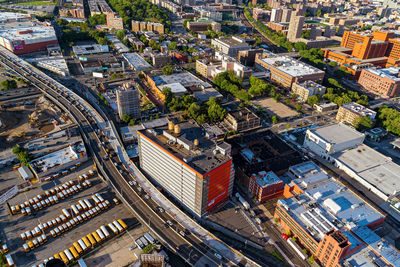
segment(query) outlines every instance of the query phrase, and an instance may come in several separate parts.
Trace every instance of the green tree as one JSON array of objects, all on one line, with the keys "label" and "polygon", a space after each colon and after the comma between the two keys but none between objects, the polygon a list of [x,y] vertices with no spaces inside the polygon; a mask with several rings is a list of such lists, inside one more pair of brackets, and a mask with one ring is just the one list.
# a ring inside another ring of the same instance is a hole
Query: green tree
[{"label": "green tree", "polygon": [[10,90],[15,89],[19,86],[17,86],[17,82],[14,79],[10,80],[6,79],[8,80],[4,80],[0,82],[1,90]]},{"label": "green tree", "polygon": [[304,50],[308,49],[307,48],[307,45],[303,42],[296,42],[294,45],[295,50],[299,51]]},{"label": "green tree", "polygon": [[110,79],[114,80],[117,79],[117,74],[116,73],[112,73],[110,76]]},{"label": "green tree", "polygon": [[277,116],[275,115],[274,114],[271,118],[272,123],[275,124],[279,122],[279,120]]},{"label": "green tree", "polygon": [[286,105],[290,105],[291,102],[290,99],[286,99],[285,102]]},{"label": "green tree", "polygon": [[372,121],[369,117],[365,116],[361,117],[356,118],[353,122],[353,126],[359,131],[362,131],[368,129],[369,129],[373,126],[373,122]]},{"label": "green tree", "polygon": [[25,150],[19,145],[16,145],[12,150],[12,152],[16,155],[17,155]]},{"label": "green tree", "polygon": [[126,31],[125,29],[121,29],[116,32],[116,37],[122,41],[122,39],[123,41],[126,35]]},{"label": "green tree", "polygon": [[174,73],[173,69],[171,64],[169,64],[165,66],[162,68],[162,71],[163,75],[170,75]]},{"label": "green tree", "polygon": [[220,105],[216,98],[212,97],[210,97],[209,101],[206,102],[207,110],[207,112],[210,122],[216,122],[220,121],[224,118],[226,114],[226,110],[221,106]]},{"label": "green tree", "polygon": [[329,64],[331,67],[336,67],[337,66],[337,62],[335,61],[330,61]]},{"label": "green tree", "polygon": [[167,87],[163,87],[162,92],[164,96],[164,104],[169,105],[167,104],[171,103],[172,99],[173,99],[173,95],[171,91],[171,88]]},{"label": "green tree", "polygon": [[93,26],[98,25],[103,25],[107,24],[106,15],[107,14],[96,14],[88,18],[89,23]]},{"label": "green tree", "polygon": [[320,99],[319,101],[319,96],[317,95],[313,95],[309,97],[308,97],[307,102],[312,108],[315,104],[319,103]]},{"label": "green tree", "polygon": [[316,16],[318,17],[322,17],[323,14],[321,9],[319,9],[318,11],[317,9]]},{"label": "green tree", "polygon": [[173,41],[174,42],[171,42],[168,46],[168,50],[172,51],[170,50],[176,50],[177,48],[177,43]]},{"label": "green tree", "polygon": [[296,110],[299,112],[302,110],[302,105],[297,103],[295,105]]},{"label": "green tree", "polygon": [[200,105],[199,105],[195,102],[191,104],[187,110],[187,115],[191,118],[195,119],[200,115],[201,109]]},{"label": "green tree", "polygon": [[122,118],[121,118],[123,122],[128,123],[129,123],[129,122],[131,118],[130,114],[123,114]]},{"label": "green tree", "polygon": [[133,118],[132,117],[129,121],[128,126],[132,126],[136,124],[136,120]]}]

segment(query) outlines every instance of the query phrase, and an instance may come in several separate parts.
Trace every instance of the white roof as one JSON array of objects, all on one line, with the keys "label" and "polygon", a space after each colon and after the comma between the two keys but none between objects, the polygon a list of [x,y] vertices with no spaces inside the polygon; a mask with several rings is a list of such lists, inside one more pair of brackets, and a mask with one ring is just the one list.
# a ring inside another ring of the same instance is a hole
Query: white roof
[{"label": "white roof", "polygon": [[152,66],[143,58],[137,53],[124,53],[123,56],[125,59],[131,66],[136,71],[147,70],[147,69]]},{"label": "white roof", "polygon": [[304,75],[309,75],[319,73],[323,73],[325,72],[305,63],[296,60],[290,57],[285,56],[281,56],[270,53],[269,52],[268,57],[266,57],[261,59],[263,62],[293,77],[296,77]]},{"label": "white roof", "polygon": [[[348,126],[342,123],[335,123],[337,124],[333,124],[322,126],[312,129],[307,130],[323,139],[327,142],[331,144],[338,144],[346,142],[353,140],[355,140],[364,136],[365,135]],[[363,138],[360,142],[360,144],[363,140]]]},{"label": "white roof", "polygon": [[394,81],[400,81],[400,78],[398,77],[400,72],[399,68],[391,67],[387,68],[377,69],[376,68],[366,69],[365,71],[372,73],[381,77],[385,77],[390,79]]},{"label": "white roof", "polygon": [[169,83],[171,84],[167,84],[159,86],[158,86],[161,91],[164,87],[168,87],[170,88],[172,93],[175,94],[183,94],[187,92],[187,90],[182,84],[178,83]]},{"label": "white roof", "polygon": [[[53,27],[43,26],[34,26],[30,27],[11,28],[3,30],[0,30],[0,37],[6,39],[10,41],[15,41],[20,40],[25,42],[25,44],[35,43],[54,40],[57,40],[57,38]],[[20,32],[29,32],[23,34]]]},{"label": "white roof", "polygon": [[385,156],[366,145],[362,144],[358,146],[358,147],[341,152],[334,155],[335,158],[344,164],[362,178],[382,192],[389,196],[398,194],[396,193],[400,191],[400,166],[392,162],[391,158]]},{"label": "white roof", "polygon": [[26,18],[30,18],[30,15],[28,14],[17,13],[11,12],[0,12],[0,23],[5,23],[9,21],[14,21]]}]

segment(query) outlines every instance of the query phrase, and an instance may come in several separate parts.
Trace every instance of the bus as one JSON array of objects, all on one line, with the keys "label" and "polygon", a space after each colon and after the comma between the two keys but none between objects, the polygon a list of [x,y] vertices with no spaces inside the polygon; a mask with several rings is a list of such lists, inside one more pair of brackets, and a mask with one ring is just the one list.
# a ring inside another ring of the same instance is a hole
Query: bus
[{"label": "bus", "polygon": [[85,252],[88,248],[82,240],[81,238],[80,240],[79,238],[78,243]]},{"label": "bus", "polygon": [[93,207],[89,200],[87,199],[85,199],[83,200],[86,205],[87,205],[88,209],[92,209]]},{"label": "bus", "polygon": [[63,212],[64,216],[68,218],[68,219],[71,218],[71,214],[69,214],[69,213],[66,209],[62,209],[62,214]]},{"label": "bus", "polygon": [[155,243],[155,239],[148,233],[146,233],[143,235],[150,243],[154,244]]},{"label": "bus", "polygon": [[56,253],[52,256],[56,259],[61,259],[59,253]]},{"label": "bus", "polygon": [[91,244],[85,235],[83,238],[82,236],[82,241],[84,242],[87,248],[90,248],[91,246]]},{"label": "bus", "polygon": [[119,232],[122,232],[123,230],[122,226],[116,221],[114,219],[113,224],[116,228],[117,228]]},{"label": "bus", "polygon": [[59,254],[61,258],[62,262],[63,260],[66,265],[67,263],[68,265],[69,261],[67,257],[63,251],[62,250]]},{"label": "bus", "polygon": [[100,228],[103,233],[104,233],[105,237],[105,238],[109,238],[110,236],[110,235],[108,231],[104,225],[103,224]]},{"label": "bus", "polygon": [[119,232],[115,226],[111,223],[109,223],[108,226],[114,233],[115,234],[117,235]]},{"label": "bus", "polygon": [[96,233],[98,232],[93,232],[92,235],[95,239],[97,243],[100,243],[102,241],[98,234]]},{"label": "bus", "polygon": [[92,195],[92,198],[95,202],[97,206],[98,202],[99,204],[100,202],[96,195]]},{"label": "bus", "polygon": [[79,259],[79,254],[76,249],[75,249],[72,245],[69,249],[71,253],[74,257],[75,259]]},{"label": "bus", "polygon": [[95,246],[96,242],[96,241],[92,235],[90,234],[89,234],[86,236],[87,238],[90,242],[92,246]]},{"label": "bus", "polygon": [[120,225],[126,230],[128,228],[126,224],[124,223],[122,219],[119,219],[117,220]]},{"label": "bus", "polygon": [[64,252],[67,257],[69,261],[73,261],[74,259],[73,255],[71,253],[67,248],[65,251],[64,249]]},{"label": "bus", "polygon": [[74,242],[73,245],[79,254],[81,254],[83,251],[79,244],[76,242]]},{"label": "bus", "polygon": [[102,196],[98,193],[95,193],[95,195],[98,199],[100,202],[104,202],[104,200]]},{"label": "bus", "polygon": [[11,256],[11,255],[8,254],[4,257],[6,257],[6,260],[9,267],[11,267],[15,266],[14,262]]},{"label": "bus", "polygon": [[144,238],[143,236],[139,238],[145,247],[146,246],[149,244],[149,243],[146,238]]},{"label": "bus", "polygon": [[77,217],[78,214],[79,215],[80,212],[79,211],[76,206],[72,204],[71,207],[71,208]]},{"label": "bus", "polygon": [[82,200],[80,200],[78,201],[81,206],[83,209],[84,210],[86,211],[88,208],[84,201]]},{"label": "bus", "polygon": [[104,234],[103,233],[100,229],[97,229],[96,231],[101,240],[104,240],[105,238]]}]

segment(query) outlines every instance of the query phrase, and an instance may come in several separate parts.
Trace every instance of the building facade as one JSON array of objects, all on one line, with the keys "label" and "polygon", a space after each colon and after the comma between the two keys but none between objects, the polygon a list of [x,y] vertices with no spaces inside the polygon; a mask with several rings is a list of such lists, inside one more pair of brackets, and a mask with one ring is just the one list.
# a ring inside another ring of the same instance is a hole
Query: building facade
[{"label": "building facade", "polygon": [[324,93],[325,95],[326,87],[312,81],[306,81],[302,83],[293,83],[292,86],[292,93],[297,95],[299,99],[303,101],[307,101],[307,100],[310,96],[315,95],[322,96]]},{"label": "building facade", "polygon": [[226,143],[219,143],[215,144],[205,136],[201,128],[192,122],[182,122],[175,125],[171,120],[167,127],[160,127],[149,130],[142,130],[138,131],[139,157],[140,167],[158,184],[182,204],[187,209],[197,216],[201,217],[208,213],[212,212],[213,208],[217,207],[228,200],[232,193],[233,182],[234,178],[234,170],[230,153],[230,146]]},{"label": "building facade", "polygon": [[398,68],[390,67],[391,68],[377,69],[366,69],[362,70],[359,78],[358,83],[363,86],[363,88],[367,90],[372,93],[379,95],[383,97],[392,97],[400,95],[400,85],[399,70]]},{"label": "building facade", "polygon": [[119,30],[123,29],[123,21],[121,17],[114,13],[107,13],[106,20],[107,18],[107,26],[110,31],[112,29]]},{"label": "building facade", "polygon": [[322,71],[305,63],[296,60],[292,58],[271,53],[265,52],[261,55],[256,55],[256,65],[261,67],[270,71],[271,75],[271,80],[276,82],[287,88],[291,88],[293,83],[297,82],[301,83],[308,80],[322,82],[325,73]]},{"label": "building facade", "polygon": [[211,44],[213,46],[219,51],[229,56],[236,58],[238,54],[239,51],[252,49],[251,48],[242,38],[237,37],[233,37],[225,38],[222,37],[218,38],[212,39]]},{"label": "building facade", "polygon": [[136,33],[140,32],[141,31],[152,31],[160,34],[164,34],[165,33],[165,29],[163,24],[157,23],[146,22],[140,21],[132,21],[132,31]]},{"label": "building facade", "polygon": [[371,119],[371,121],[374,121],[376,114],[376,112],[361,105],[357,103],[353,102],[349,103],[347,103],[340,106],[338,112],[336,116],[336,120],[340,122],[343,122],[349,124],[354,125],[356,121],[360,118],[365,116]]},{"label": "building facade", "polygon": [[252,112],[247,108],[242,108],[242,109],[232,112],[227,113],[226,117],[225,117],[224,121],[228,126],[228,127],[234,131],[240,132],[249,130],[257,128],[261,126],[260,119],[257,115]]},{"label": "building facade", "polygon": [[305,19],[305,17],[303,16],[291,16],[291,17],[289,25],[287,37],[289,41],[294,42],[299,38],[301,37],[303,27]]},{"label": "building facade", "polygon": [[118,108],[119,118],[120,116],[121,120],[124,114],[128,114],[132,116],[132,117],[136,119],[140,118],[141,114],[140,109],[140,104],[139,91],[132,86],[131,84],[127,83],[120,88],[116,91],[117,102]]}]

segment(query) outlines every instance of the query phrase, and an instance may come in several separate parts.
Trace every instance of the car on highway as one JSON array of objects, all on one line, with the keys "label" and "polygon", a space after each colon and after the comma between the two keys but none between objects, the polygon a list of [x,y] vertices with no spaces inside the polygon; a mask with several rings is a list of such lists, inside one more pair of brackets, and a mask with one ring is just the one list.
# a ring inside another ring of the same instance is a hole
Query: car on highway
[{"label": "car on highway", "polygon": [[169,226],[173,226],[173,223],[169,220],[166,221],[166,222]]},{"label": "car on highway", "polygon": [[215,258],[216,257],[220,260],[222,260],[222,256],[218,253],[214,253]]}]

